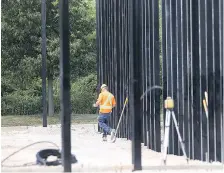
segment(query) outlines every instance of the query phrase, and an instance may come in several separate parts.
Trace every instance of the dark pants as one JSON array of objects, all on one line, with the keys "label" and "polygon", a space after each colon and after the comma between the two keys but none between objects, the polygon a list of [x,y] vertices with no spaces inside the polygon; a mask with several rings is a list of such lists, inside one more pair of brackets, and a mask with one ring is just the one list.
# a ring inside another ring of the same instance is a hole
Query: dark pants
[{"label": "dark pants", "polygon": [[108,125],[109,118],[111,114],[112,113],[100,113],[98,119],[99,126],[103,129],[103,135],[111,134],[110,133],[111,129]]}]

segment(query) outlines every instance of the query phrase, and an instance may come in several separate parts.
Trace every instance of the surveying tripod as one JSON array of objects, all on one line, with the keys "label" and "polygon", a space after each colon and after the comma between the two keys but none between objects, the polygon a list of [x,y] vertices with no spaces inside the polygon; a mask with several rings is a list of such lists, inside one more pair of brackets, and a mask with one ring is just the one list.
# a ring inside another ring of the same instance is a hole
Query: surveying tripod
[{"label": "surveying tripod", "polygon": [[179,141],[181,145],[182,150],[185,158],[186,158],[186,159],[188,163],[188,159],[185,151],[184,144],[181,137],[178,126],[176,118],[173,110],[174,106],[174,102],[172,98],[171,97],[167,97],[167,99],[165,101],[166,116],[165,119],[166,117],[165,124],[165,130],[164,141],[163,145],[164,149],[163,153],[164,151],[163,160],[164,164],[166,164],[167,156],[167,151],[169,143],[169,133],[171,117],[172,117],[175,125],[178,136]]}]

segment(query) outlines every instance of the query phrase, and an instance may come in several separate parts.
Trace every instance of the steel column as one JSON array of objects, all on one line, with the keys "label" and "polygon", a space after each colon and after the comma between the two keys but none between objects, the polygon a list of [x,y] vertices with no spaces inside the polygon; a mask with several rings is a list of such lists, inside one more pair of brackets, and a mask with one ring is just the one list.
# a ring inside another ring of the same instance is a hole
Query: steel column
[{"label": "steel column", "polygon": [[41,24],[42,38],[42,101],[43,111],[42,115],[43,121],[43,127],[47,127],[47,109],[46,92],[46,79],[47,75],[46,58],[46,51],[47,47],[46,42],[46,0],[41,0],[41,20],[42,26]]},{"label": "steel column", "polygon": [[[150,150],[161,151],[161,127],[160,122],[164,120],[164,111],[162,102],[169,96],[173,97],[175,104],[175,112],[178,123],[185,145],[187,156],[192,159],[224,162],[224,144],[223,85],[223,70],[224,66],[223,55],[223,0],[217,0],[142,0],[97,0],[97,14],[98,74],[98,83],[107,83],[110,89],[117,99],[117,107],[112,114],[110,123],[112,127],[116,127],[123,105],[126,95],[128,95],[129,100],[119,131],[118,136],[133,140],[133,163],[140,165],[135,159],[140,157],[141,148],[139,143],[143,142]],[[168,152],[177,155],[182,155],[176,132],[172,123],[171,126],[169,148]],[[207,90],[209,99],[208,106],[209,114],[207,118],[203,105],[204,94]],[[145,90],[156,85],[163,85],[163,93],[159,90],[151,90],[139,100],[140,97]],[[161,2],[161,12],[162,21],[160,26],[159,22],[159,2]],[[160,119],[161,109],[163,114],[162,120]],[[159,34],[161,30],[162,38],[160,39]],[[160,46],[162,51],[160,55]]]},{"label": "steel column", "polygon": [[141,92],[139,83],[141,78],[140,71],[141,60],[140,57],[140,43],[141,45],[139,33],[140,31],[140,22],[139,18],[140,14],[140,5],[142,1],[136,0],[131,0],[129,6],[130,21],[129,26],[130,26],[129,30],[130,36],[129,35],[130,40],[129,44],[130,48],[129,50],[130,56],[130,83],[131,81],[130,88],[130,110],[132,121],[131,120],[132,127],[131,131],[132,137],[131,136],[132,144],[132,158],[133,170],[141,170],[142,168],[141,157],[141,119],[139,111],[140,111],[141,104],[140,100]]},{"label": "steel column", "polygon": [[71,113],[70,92],[70,63],[69,50],[70,52],[69,45],[69,14],[68,1],[66,0],[61,0],[60,3],[60,13],[59,11],[60,19],[60,81],[61,95],[60,93],[61,101],[61,123],[62,129],[61,127],[62,137],[62,159],[64,170],[64,172],[71,172],[71,119]]}]

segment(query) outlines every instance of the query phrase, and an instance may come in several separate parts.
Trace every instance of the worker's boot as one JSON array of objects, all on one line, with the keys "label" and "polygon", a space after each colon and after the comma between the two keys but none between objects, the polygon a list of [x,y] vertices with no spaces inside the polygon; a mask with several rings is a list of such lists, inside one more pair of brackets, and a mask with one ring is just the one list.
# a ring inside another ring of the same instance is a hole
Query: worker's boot
[{"label": "worker's boot", "polygon": [[107,135],[105,134],[104,133],[102,139],[103,137],[103,141],[107,141]]}]

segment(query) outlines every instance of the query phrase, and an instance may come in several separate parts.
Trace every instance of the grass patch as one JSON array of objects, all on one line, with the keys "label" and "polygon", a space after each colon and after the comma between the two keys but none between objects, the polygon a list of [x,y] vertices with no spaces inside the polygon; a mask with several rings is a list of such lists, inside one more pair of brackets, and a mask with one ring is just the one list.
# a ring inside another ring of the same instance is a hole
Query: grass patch
[{"label": "grass patch", "polygon": [[[1,125],[2,127],[19,126],[33,126],[42,125],[42,116],[40,115],[8,115],[6,116],[1,116]],[[71,116],[71,123],[74,124],[79,124],[83,123],[84,124],[93,123],[97,123],[97,114],[75,114]],[[49,125],[58,124],[62,123],[60,121],[60,117],[59,115],[56,115],[52,116],[48,116],[47,119],[47,124]]]}]

